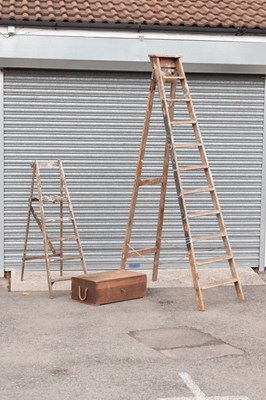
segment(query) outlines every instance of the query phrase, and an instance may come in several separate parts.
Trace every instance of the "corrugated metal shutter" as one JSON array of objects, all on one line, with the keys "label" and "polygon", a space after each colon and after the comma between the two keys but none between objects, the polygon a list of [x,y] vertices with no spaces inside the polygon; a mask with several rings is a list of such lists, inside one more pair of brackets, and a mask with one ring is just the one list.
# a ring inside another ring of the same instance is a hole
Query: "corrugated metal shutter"
[{"label": "corrugated metal shutter", "polygon": [[[5,270],[20,270],[26,223],[27,205],[31,176],[30,162],[36,160],[63,159],[65,170],[81,238],[89,268],[118,268],[125,231],[148,93],[150,74],[115,72],[80,72],[21,70],[7,70],[4,75],[5,205]],[[189,75],[189,82],[202,133],[231,241],[238,264],[242,266],[257,266],[259,254],[260,213],[262,166],[264,79],[256,76]],[[150,246],[154,243],[159,195],[158,187],[145,187],[141,192],[136,214],[136,222],[132,240],[134,248]],[[186,254],[180,218],[172,178],[170,173],[163,239],[162,258],[172,259],[181,258]],[[144,170],[146,176],[160,176],[164,142],[164,134],[160,109],[156,103],[153,117]],[[42,244],[36,233],[28,245],[31,250],[37,250]],[[134,264],[143,266],[150,265],[148,261],[139,258],[130,260]],[[171,262],[165,266],[187,266],[186,259],[175,263]],[[44,268],[43,264],[32,264],[31,268]],[[69,270],[77,267],[70,263]],[[195,228],[201,231],[202,225]]]}]

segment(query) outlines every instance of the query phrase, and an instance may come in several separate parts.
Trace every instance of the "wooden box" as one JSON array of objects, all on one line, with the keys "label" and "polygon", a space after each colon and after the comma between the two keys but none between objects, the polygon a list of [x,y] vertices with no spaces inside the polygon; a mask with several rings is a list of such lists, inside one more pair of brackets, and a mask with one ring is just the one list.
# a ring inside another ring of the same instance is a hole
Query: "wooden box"
[{"label": "wooden box", "polygon": [[121,301],[144,297],[146,294],[147,282],[147,278],[146,274],[124,270],[118,270],[114,271],[90,273],[72,277],[72,293],[71,295],[72,299],[80,301],[89,304],[104,304]]}]

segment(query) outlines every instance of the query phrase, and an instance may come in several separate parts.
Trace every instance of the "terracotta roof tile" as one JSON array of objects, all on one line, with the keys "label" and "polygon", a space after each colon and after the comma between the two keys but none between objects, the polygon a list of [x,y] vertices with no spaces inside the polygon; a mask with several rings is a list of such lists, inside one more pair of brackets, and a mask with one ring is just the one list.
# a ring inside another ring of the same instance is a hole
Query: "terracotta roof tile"
[{"label": "terracotta roof tile", "polygon": [[214,27],[257,28],[262,29],[266,29],[266,0],[188,0],[73,0],[0,0],[0,20],[7,20],[14,19],[19,21],[23,20],[32,21],[45,21],[93,23],[113,23],[126,24],[130,23],[152,25],[194,26],[203,27],[207,26]]}]

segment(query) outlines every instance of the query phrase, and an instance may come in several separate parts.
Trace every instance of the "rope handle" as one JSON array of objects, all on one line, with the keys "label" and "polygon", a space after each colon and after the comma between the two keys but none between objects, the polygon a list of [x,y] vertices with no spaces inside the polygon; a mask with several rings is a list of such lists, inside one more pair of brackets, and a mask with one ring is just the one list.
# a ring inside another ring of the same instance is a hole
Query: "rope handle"
[{"label": "rope handle", "polygon": [[87,296],[88,288],[85,288],[85,292],[83,298],[81,295],[81,288],[82,287],[78,286],[78,296],[80,301],[85,301]]}]

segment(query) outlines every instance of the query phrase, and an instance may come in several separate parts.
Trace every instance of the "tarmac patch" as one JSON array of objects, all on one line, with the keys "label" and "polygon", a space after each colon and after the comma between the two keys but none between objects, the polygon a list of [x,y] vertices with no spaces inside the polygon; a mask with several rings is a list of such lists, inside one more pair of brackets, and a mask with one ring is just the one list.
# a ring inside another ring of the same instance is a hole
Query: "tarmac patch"
[{"label": "tarmac patch", "polygon": [[140,342],[158,351],[162,354],[170,358],[181,361],[202,360],[227,356],[240,356],[244,354],[242,350],[232,346],[210,335],[196,329],[187,327],[179,327],[173,328],[153,329],[129,332],[131,336]]}]

